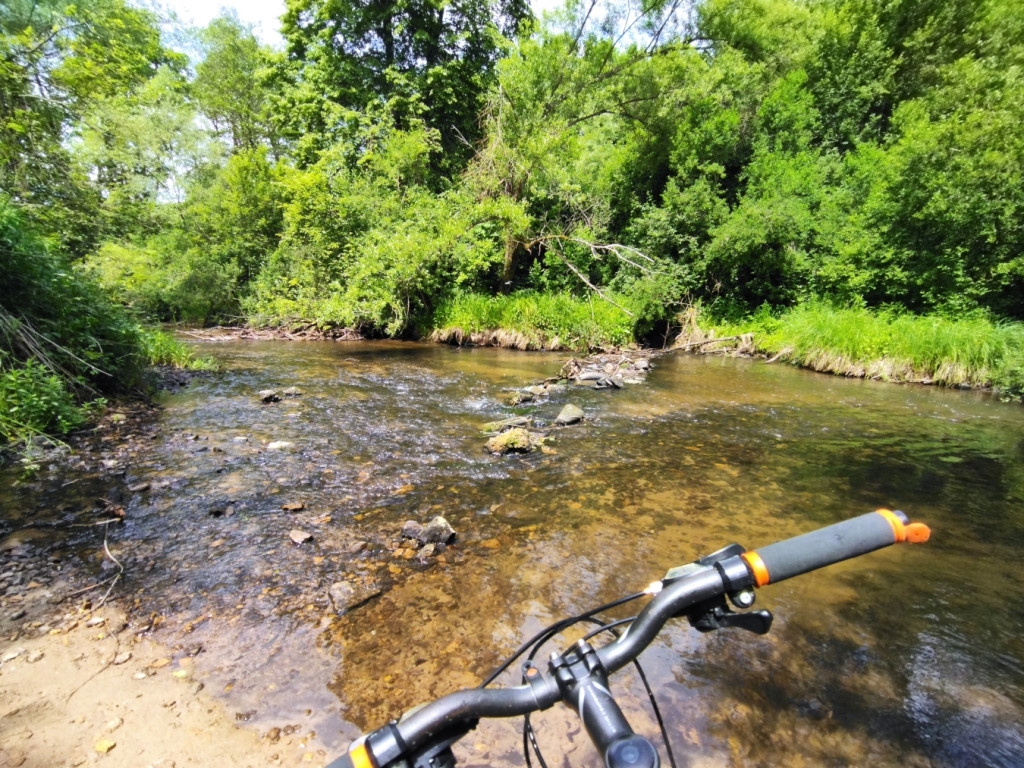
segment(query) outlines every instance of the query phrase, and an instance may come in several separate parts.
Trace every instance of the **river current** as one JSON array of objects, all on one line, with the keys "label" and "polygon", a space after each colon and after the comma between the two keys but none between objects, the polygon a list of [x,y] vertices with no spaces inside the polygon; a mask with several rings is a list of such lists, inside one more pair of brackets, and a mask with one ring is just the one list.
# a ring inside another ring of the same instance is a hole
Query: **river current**
[{"label": "river current", "polygon": [[[764,637],[730,629],[703,636],[677,621],[642,658],[681,766],[1019,766],[1024,764],[1024,419],[1024,409],[983,394],[830,377],[757,361],[669,354],[657,357],[647,381],[617,390],[578,389],[515,407],[504,405],[511,390],[557,374],[564,356],[388,342],[301,343],[222,340],[200,344],[223,368],[163,399],[148,440],[130,447],[110,446],[105,475],[58,476],[45,467],[32,482],[3,475],[4,524],[14,531],[75,519],[98,496],[115,496],[126,517],[108,533],[111,551],[127,566],[118,593],[180,657],[192,656],[201,681],[253,728],[304,734],[327,755],[412,705],[479,682],[504,656],[544,625],[645,586],[667,570],[734,541],[753,548],[880,507],[898,508],[933,528],[930,543],[889,549],[760,591],[758,606],[775,613],[774,629]],[[550,423],[567,401],[585,410],[583,423],[553,431],[545,451],[525,456],[491,456],[481,425],[517,414]],[[562,707],[533,719],[549,765],[597,765],[585,735]],[[485,723],[460,745],[459,755],[470,767],[523,765],[517,721]],[[419,558],[402,546],[400,532],[407,519],[424,523],[443,514],[459,534],[454,545],[436,558]],[[636,676],[624,673],[612,682],[635,729],[657,738],[657,727]],[[98,531],[78,532],[52,544],[73,552],[100,575],[104,563]],[[339,585],[367,600],[339,616],[334,600]],[[264,404],[257,391],[291,386],[302,395]]]}]

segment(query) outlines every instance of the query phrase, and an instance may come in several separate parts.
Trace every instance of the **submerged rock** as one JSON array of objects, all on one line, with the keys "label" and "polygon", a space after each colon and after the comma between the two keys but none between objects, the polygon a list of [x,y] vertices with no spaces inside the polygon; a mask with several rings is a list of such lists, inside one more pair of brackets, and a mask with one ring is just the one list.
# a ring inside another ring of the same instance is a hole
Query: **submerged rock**
[{"label": "submerged rock", "polygon": [[301,545],[313,539],[312,534],[298,529],[292,529],[289,533],[289,537],[296,545]]},{"label": "submerged rock", "polygon": [[286,397],[297,397],[303,394],[302,390],[298,387],[294,386],[290,386],[282,390],[282,394]]},{"label": "submerged rock", "polygon": [[377,584],[353,584],[349,582],[336,582],[328,588],[328,597],[336,613],[342,614],[361,606],[382,593],[382,588]]},{"label": "submerged rock", "polygon": [[421,545],[436,545],[442,545],[450,543],[456,536],[456,532],[443,516],[436,516],[425,526],[413,520],[408,521],[402,526],[401,537],[414,540]]},{"label": "submerged rock", "polygon": [[556,425],[564,426],[574,424],[580,422],[585,416],[584,411],[574,404],[568,403],[563,408],[555,420]]},{"label": "submerged rock", "polygon": [[494,454],[521,453],[528,453],[539,448],[543,441],[542,437],[521,427],[513,427],[491,438],[487,443],[487,450]]}]

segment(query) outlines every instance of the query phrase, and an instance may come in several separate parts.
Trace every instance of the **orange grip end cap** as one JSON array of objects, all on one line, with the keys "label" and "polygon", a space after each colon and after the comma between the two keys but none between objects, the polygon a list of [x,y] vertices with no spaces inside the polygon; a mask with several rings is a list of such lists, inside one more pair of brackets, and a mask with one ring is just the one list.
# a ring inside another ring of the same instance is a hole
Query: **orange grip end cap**
[{"label": "orange grip end cap", "polygon": [[906,534],[906,541],[913,543],[922,543],[928,541],[930,537],[930,528],[926,525],[922,523],[913,523],[905,526]]}]

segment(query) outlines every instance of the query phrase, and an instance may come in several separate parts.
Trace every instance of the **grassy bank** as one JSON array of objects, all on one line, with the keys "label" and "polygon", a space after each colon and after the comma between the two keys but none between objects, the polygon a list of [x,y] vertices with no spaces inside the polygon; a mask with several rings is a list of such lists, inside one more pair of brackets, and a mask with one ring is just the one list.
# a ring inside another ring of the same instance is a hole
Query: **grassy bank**
[{"label": "grassy bank", "polygon": [[959,319],[871,311],[857,308],[836,308],[825,304],[813,303],[796,307],[778,316],[762,311],[741,322],[719,322],[691,311],[678,345],[696,347],[709,338],[737,337],[750,351],[821,372],[899,382],[920,382],[951,386],[993,387],[1006,397],[1020,398],[1024,393],[1024,324],[999,322],[982,316]]},{"label": "grassy bank", "polygon": [[518,349],[536,349],[585,351],[604,347],[623,346],[634,342],[634,319],[623,310],[599,298],[581,299],[565,294],[548,294],[532,291],[525,291],[508,295],[488,296],[473,294],[460,294],[442,303],[434,314],[429,338],[436,342],[501,346]]}]

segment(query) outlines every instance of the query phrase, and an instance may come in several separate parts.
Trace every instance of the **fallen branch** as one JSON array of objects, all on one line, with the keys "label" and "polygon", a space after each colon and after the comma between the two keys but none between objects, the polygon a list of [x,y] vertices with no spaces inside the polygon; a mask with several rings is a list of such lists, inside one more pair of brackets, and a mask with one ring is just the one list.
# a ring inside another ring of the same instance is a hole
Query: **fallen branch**
[{"label": "fallen branch", "polygon": [[72,524],[68,527],[76,528],[87,527],[93,527],[118,522],[123,522],[123,518],[118,517],[91,523],[82,523]]},{"label": "fallen branch", "polygon": [[96,607],[100,607],[104,604],[124,572],[124,565],[114,557],[109,548],[108,543],[107,534],[109,530],[109,521],[104,521],[108,523],[105,527],[103,547],[106,555],[118,567],[119,571],[113,579],[107,591],[98,603]]},{"label": "fallen branch", "polygon": [[775,355],[767,360],[766,362],[770,364],[776,362],[780,359],[793,353],[792,347],[785,347],[779,352]]},{"label": "fallen branch", "polygon": [[678,346],[676,349],[686,350],[692,348],[721,342],[732,341],[737,341],[743,338],[739,335],[705,340],[704,341],[690,342]]},{"label": "fallen branch", "polygon": [[600,298],[619,309],[631,318],[635,315],[627,309],[608,297],[598,288],[585,277],[580,270],[573,265],[563,254],[558,253],[559,257],[568,268],[578,276],[581,281],[597,294]]}]

